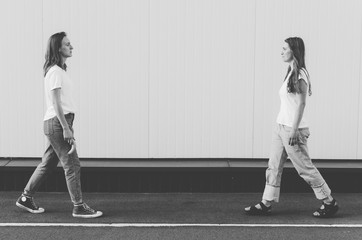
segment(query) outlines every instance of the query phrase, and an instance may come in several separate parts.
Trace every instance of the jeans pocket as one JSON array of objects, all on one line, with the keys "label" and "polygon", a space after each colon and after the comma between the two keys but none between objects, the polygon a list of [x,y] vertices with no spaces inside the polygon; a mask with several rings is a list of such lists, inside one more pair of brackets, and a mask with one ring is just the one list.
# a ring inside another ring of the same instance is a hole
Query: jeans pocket
[{"label": "jeans pocket", "polygon": [[63,130],[63,128],[58,118],[56,117],[55,116],[52,120],[52,127],[54,132],[62,132]]},{"label": "jeans pocket", "polygon": [[309,129],[307,128],[303,129],[299,129],[298,131],[299,131],[300,140],[299,138],[300,142],[300,143],[305,144],[307,144],[308,139],[310,134],[309,131]]},{"label": "jeans pocket", "polygon": [[46,135],[50,135],[54,134],[53,124],[52,123],[52,119],[51,119],[44,121],[43,127],[44,133]]},{"label": "jeans pocket", "polygon": [[307,128],[303,128],[305,129],[300,129],[299,132],[301,136],[305,138],[309,138],[310,134],[309,129]]}]

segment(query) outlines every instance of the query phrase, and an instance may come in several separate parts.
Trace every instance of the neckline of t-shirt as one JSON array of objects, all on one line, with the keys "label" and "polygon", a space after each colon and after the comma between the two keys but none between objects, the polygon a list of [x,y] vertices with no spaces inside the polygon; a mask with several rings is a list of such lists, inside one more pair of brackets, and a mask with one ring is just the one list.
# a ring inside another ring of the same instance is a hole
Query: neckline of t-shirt
[{"label": "neckline of t-shirt", "polygon": [[56,64],[52,66],[55,67],[56,67],[64,71],[64,69],[60,67]]}]

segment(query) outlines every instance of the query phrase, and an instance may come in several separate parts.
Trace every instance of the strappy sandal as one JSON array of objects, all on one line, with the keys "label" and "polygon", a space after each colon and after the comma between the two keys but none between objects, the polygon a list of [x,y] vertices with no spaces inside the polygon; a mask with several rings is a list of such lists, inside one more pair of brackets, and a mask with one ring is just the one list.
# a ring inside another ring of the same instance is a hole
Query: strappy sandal
[{"label": "strappy sandal", "polygon": [[324,204],[317,210],[313,213],[313,216],[319,218],[328,218],[333,216],[338,211],[339,207],[335,199],[334,198],[331,204],[322,203]]},{"label": "strappy sandal", "polygon": [[261,207],[261,209],[257,208],[254,206],[250,206],[250,209],[248,210],[244,209],[245,213],[249,215],[269,215],[271,212],[271,206],[268,207],[266,206],[261,202],[259,204]]}]

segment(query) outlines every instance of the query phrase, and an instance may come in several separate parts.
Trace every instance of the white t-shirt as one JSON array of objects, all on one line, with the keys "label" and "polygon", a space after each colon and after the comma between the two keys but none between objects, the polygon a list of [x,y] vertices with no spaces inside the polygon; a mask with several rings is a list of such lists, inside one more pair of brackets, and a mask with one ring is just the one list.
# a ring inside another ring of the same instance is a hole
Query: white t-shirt
[{"label": "white t-shirt", "polygon": [[54,109],[51,93],[52,90],[59,88],[61,89],[60,92],[61,104],[64,114],[71,113],[75,113],[76,110],[72,96],[73,84],[67,73],[63,69],[56,65],[55,65],[49,69],[45,77],[44,85],[45,93],[45,97],[47,109],[44,117],[44,121],[52,118],[56,116],[56,113]]},{"label": "white t-shirt", "polygon": [[[277,119],[277,123],[280,124],[290,127],[293,127],[293,123],[296,111],[297,111],[297,97],[296,93],[288,93],[287,88],[287,84],[289,80],[290,74],[284,82],[279,91],[279,94],[281,102],[280,110]],[[302,79],[306,82],[307,86],[307,89],[309,89],[309,74],[308,76],[306,70],[302,68],[299,74],[298,79]],[[298,127],[299,128],[304,128],[308,127],[307,121],[306,120],[303,113],[303,116]]]}]

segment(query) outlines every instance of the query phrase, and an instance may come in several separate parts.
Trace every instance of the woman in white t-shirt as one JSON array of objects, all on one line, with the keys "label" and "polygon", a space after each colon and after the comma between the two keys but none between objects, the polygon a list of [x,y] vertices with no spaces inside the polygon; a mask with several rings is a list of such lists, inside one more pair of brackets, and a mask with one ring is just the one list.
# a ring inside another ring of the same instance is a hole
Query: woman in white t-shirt
[{"label": "woman in white t-shirt", "polygon": [[80,163],[75,146],[75,141],[73,135],[73,122],[76,110],[73,100],[73,84],[66,71],[67,67],[65,63],[67,58],[71,57],[73,48],[69,40],[64,32],[53,34],[49,39],[45,56],[46,60],[44,67],[44,81],[45,97],[47,109],[44,118],[44,133],[48,140],[45,152],[40,163],[29,180],[22,194],[18,199],[16,203],[17,206],[32,213],[41,213],[45,211],[34,203],[33,196],[44,181],[57,166],[59,160],[64,170],[67,185],[71,200],[74,204],[73,211],[73,217],[88,218],[93,218],[101,216],[102,212],[91,209],[87,204],[83,202],[82,196],[80,176]]},{"label": "woman in white t-shirt", "polygon": [[273,202],[279,202],[281,178],[284,164],[289,156],[293,165],[299,174],[312,188],[315,194],[316,198],[323,201],[322,206],[312,214],[320,218],[333,216],[338,210],[338,206],[336,201],[331,195],[331,191],[327,184],[311,160],[308,153],[307,141],[310,134],[307,122],[303,115],[306,102],[307,95],[311,96],[311,85],[308,72],[305,65],[305,49],[303,39],[296,37],[285,39],[284,47],[281,54],[283,61],[289,64],[288,71],[281,88],[279,94],[281,101],[281,105],[277,120],[277,125],[273,134],[271,150],[268,166],[266,173],[266,183],[261,203],[245,208],[246,213],[252,215],[263,215],[271,213],[271,206]]}]

